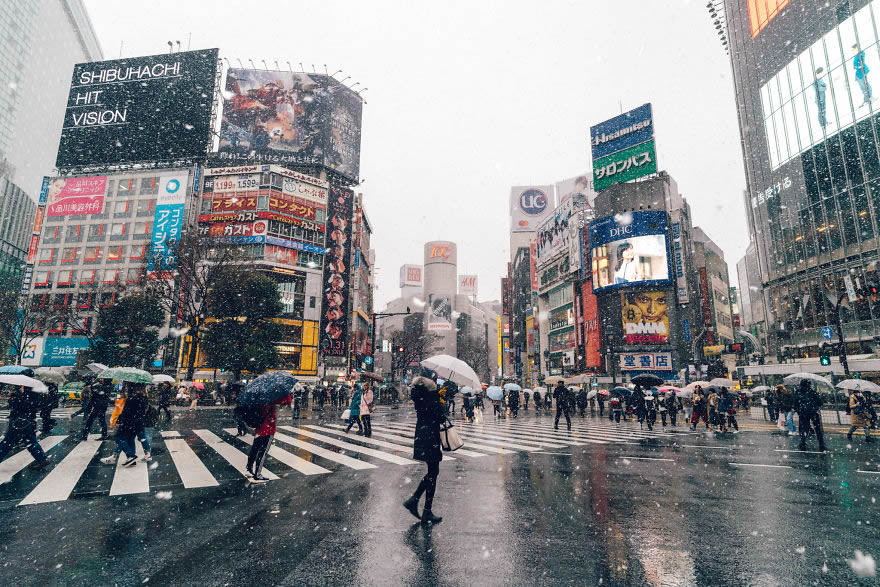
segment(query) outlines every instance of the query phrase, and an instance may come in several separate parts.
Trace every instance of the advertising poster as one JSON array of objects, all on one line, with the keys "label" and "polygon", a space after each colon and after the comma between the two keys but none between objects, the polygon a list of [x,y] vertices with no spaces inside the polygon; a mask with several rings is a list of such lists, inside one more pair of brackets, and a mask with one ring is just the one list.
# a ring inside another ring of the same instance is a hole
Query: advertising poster
[{"label": "advertising poster", "polygon": [[148,271],[170,271],[175,267],[176,261],[174,249],[182,230],[184,211],[186,197],[187,173],[177,175],[164,175],[160,176],[159,190],[154,217],[150,254],[148,261]]},{"label": "advertising poster", "polygon": [[673,269],[676,281],[678,301],[681,306],[689,304],[689,296],[687,282],[687,276],[685,270],[685,257],[686,253],[683,245],[682,224],[680,220],[680,212],[674,211],[674,221],[671,226],[672,230],[672,261]]},{"label": "advertising poster", "polygon": [[714,345],[713,319],[710,294],[709,281],[707,271],[704,266],[699,269],[699,274],[701,298],[701,310],[703,318],[703,326],[706,330],[705,339],[705,344],[709,346]]},{"label": "advertising poster", "polygon": [[50,180],[47,189],[47,205],[46,216],[53,217],[70,215],[97,214],[103,213],[104,198],[107,187],[107,176],[94,176],[92,177],[66,178],[55,178]]},{"label": "advertising poster", "polygon": [[516,186],[511,188],[510,208],[511,212],[511,232],[535,232],[540,224],[551,215],[555,206],[553,195],[553,186]]},{"label": "advertising poster", "polygon": [[409,286],[420,287],[423,285],[422,276],[422,266],[418,265],[403,265],[400,270],[400,288]]},{"label": "advertising poster", "polygon": [[659,344],[668,344],[669,338],[668,297],[665,291],[621,292],[622,324],[626,345]]},{"label": "advertising poster", "polygon": [[592,265],[592,278],[594,291],[616,287],[625,287],[632,284],[666,284],[670,279],[670,272],[667,245],[668,222],[665,211],[641,211],[598,219],[590,224],[589,237]]},{"label": "advertising poster", "polygon": [[459,282],[458,293],[463,295],[472,296],[476,296],[478,292],[478,275],[459,275]]},{"label": "advertising poster", "polygon": [[56,161],[57,168],[145,161],[170,161],[204,156],[210,141],[212,108],[217,71],[218,49],[201,50],[78,64],[74,68]]},{"label": "advertising poster", "polygon": [[602,364],[601,347],[601,338],[599,326],[597,297],[592,291],[592,286],[588,283],[582,284],[582,310],[585,356],[585,364],[588,369],[594,369],[601,368]]},{"label": "advertising poster", "polygon": [[324,355],[345,357],[347,354],[349,301],[348,296],[350,279],[348,261],[351,255],[351,220],[353,216],[353,206],[354,194],[350,189],[331,187],[328,205],[328,230],[326,242],[326,253],[323,276],[320,345],[321,351]]},{"label": "advertising poster", "polygon": [[452,330],[452,305],[451,301],[448,297],[429,295],[429,301],[428,330],[436,332],[440,331],[447,332]]},{"label": "advertising poster", "polygon": [[647,141],[599,159],[594,160],[594,185],[596,190],[600,191],[617,183],[621,183],[656,173],[658,169],[654,139]]},{"label": "advertising poster", "polygon": [[556,183],[557,202],[561,204],[570,199],[575,202],[574,207],[575,210],[592,210],[594,204],[596,193],[593,187],[592,173],[589,173],[564,180]]},{"label": "advertising poster", "polygon": [[328,167],[355,180],[359,173],[362,109],[362,102],[358,94],[329,76],[321,74],[241,69],[228,69],[219,147],[219,158],[232,161],[256,160],[272,163],[316,164]]},{"label": "advertising poster", "polygon": [[536,267],[537,261],[537,243],[530,243],[529,247],[530,249],[530,271],[531,291],[537,291],[539,287]]},{"label": "advertising poster", "polygon": [[[592,157],[595,171],[597,161],[604,157],[650,140],[654,135],[652,108],[650,102],[639,107],[600,123],[591,127],[590,132]],[[598,191],[603,188],[594,185],[594,190]]]},{"label": "advertising poster", "polygon": [[666,352],[644,352],[640,353],[619,353],[620,369],[624,371],[673,371],[672,353]]},{"label": "advertising poster", "polygon": [[76,364],[77,355],[79,351],[89,347],[88,338],[59,337],[47,337],[45,340],[41,362],[42,366],[56,367],[57,366],[72,366]]},{"label": "advertising poster", "polygon": [[572,200],[568,199],[560,204],[552,214],[538,226],[537,235],[538,266],[542,265],[562,251],[568,249],[571,233],[569,229],[569,224],[572,217]]}]

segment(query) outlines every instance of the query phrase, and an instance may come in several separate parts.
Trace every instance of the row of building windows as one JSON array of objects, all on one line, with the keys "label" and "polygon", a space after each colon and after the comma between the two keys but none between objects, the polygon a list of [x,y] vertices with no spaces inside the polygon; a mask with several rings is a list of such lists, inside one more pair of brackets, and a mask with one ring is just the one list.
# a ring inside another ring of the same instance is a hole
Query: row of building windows
[{"label": "row of building windows", "polygon": [[33,283],[33,289],[64,288],[72,288],[85,285],[112,284],[118,284],[122,283],[131,284],[138,283],[143,275],[143,267],[122,269],[116,268],[92,269],[79,269],[51,270],[39,269],[34,272]]},{"label": "row of building windows", "polygon": [[89,264],[97,264],[105,262],[145,261],[149,248],[148,242],[143,244],[100,246],[72,247],[57,248],[47,247],[39,249],[37,260],[37,266],[49,266],[84,263]]},{"label": "row of building windows", "polygon": [[85,241],[89,242],[110,240],[147,239],[151,237],[153,223],[151,219],[142,221],[89,224],[72,224],[65,226],[46,226],[41,242],[48,244],[65,243],[79,243]]}]

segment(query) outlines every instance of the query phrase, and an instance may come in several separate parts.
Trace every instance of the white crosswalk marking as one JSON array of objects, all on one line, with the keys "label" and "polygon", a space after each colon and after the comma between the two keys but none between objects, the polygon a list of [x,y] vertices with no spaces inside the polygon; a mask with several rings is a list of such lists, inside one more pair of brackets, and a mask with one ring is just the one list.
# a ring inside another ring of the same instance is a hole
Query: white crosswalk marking
[{"label": "white crosswalk marking", "polygon": [[181,436],[179,432],[177,431],[161,431],[160,433],[162,438],[176,438]]},{"label": "white crosswalk marking", "polygon": [[[509,447],[525,451],[533,451],[540,450],[541,446],[515,442],[510,438],[505,438],[500,436],[478,435],[473,435],[465,431],[459,430],[461,438],[469,444],[472,439],[477,441],[482,444],[486,444]],[[403,429],[414,432],[415,428],[415,424],[406,424]],[[566,445],[550,445],[559,449]]]},{"label": "white crosswalk marking", "polygon": [[166,438],[165,445],[185,488],[190,488],[218,486],[218,482],[183,438]]},{"label": "white crosswalk marking", "polygon": [[102,444],[99,435],[90,435],[88,440],[82,441],[59,463],[44,478],[27,497],[18,504],[18,506],[67,500],[78,481],[92,460]]},{"label": "white crosswalk marking", "polygon": [[128,457],[124,453],[120,453],[118,457],[112,484],[110,490],[110,495],[123,495],[149,492],[149,481],[147,463],[142,460],[144,453],[143,448],[139,440],[135,440],[137,461],[133,466],[127,467],[122,466]]},{"label": "white crosswalk marking", "polygon": [[[8,482],[18,473],[33,462],[33,458],[27,450],[22,450],[0,463],[0,484]],[[45,452],[47,452],[66,438],[68,436],[61,435],[59,436],[49,436],[39,441],[39,444]]]},{"label": "white crosswalk marking", "polygon": [[396,464],[403,465],[415,464],[415,461],[380,451],[341,441],[319,434],[298,428],[287,426],[281,426],[280,428],[319,440],[325,443],[357,452]]},{"label": "white crosswalk marking", "polygon": [[569,439],[564,441],[560,441],[554,438],[549,438],[543,435],[540,436],[527,430],[521,430],[513,428],[494,426],[490,428],[482,428],[471,425],[461,425],[458,430],[469,434],[484,435],[499,435],[510,438],[518,442],[522,442],[548,448],[563,448],[568,445],[581,443],[577,442],[573,442]]},{"label": "white crosswalk marking", "polygon": [[376,465],[328,450],[321,447],[292,437],[281,433],[276,433],[275,438],[276,440],[310,452],[318,456],[356,470],[360,470],[377,468]]},{"label": "white crosswalk marking", "polygon": [[[197,435],[239,472],[243,477],[249,477],[246,469],[247,461],[247,455],[224,441],[218,436],[209,430],[201,429],[192,431]],[[261,472],[266,478],[274,480],[279,477],[264,467]]]},{"label": "white crosswalk marking", "polygon": [[[390,449],[398,452],[411,453],[412,449],[408,447],[383,441],[365,437],[357,437],[356,440],[363,443]],[[303,427],[336,435],[345,436],[345,432],[341,432],[332,429],[314,425],[306,425]],[[448,459],[455,460],[451,457],[443,457]]]},{"label": "white crosswalk marking", "polygon": [[[492,446],[484,444],[476,443],[472,441],[468,441],[467,446],[478,450],[501,454],[512,453],[514,454],[519,451],[513,450],[509,447]],[[386,430],[390,430],[395,432],[412,436],[414,432],[414,429],[400,426],[396,423],[386,423],[382,425],[373,424],[373,429]]]},{"label": "white crosswalk marking", "polygon": [[[405,449],[406,449],[408,453],[413,445],[413,438],[399,435],[388,434],[376,431],[375,426],[372,435],[378,437],[396,441],[396,443],[406,445]],[[486,456],[485,454],[467,450],[462,448],[455,451],[456,454],[472,457],[481,457]],[[345,426],[333,424],[325,424],[330,427],[344,430]],[[444,459],[450,458],[444,454]],[[314,426],[307,426],[308,427],[319,428]]]},{"label": "white crosswalk marking", "polygon": [[[302,473],[308,475],[330,473],[330,471],[311,462],[301,458],[285,450],[278,447],[273,444],[269,450],[268,455]],[[252,434],[247,434],[238,438],[249,445],[253,445],[254,439]],[[232,428],[228,428],[223,430],[230,435],[235,435],[238,429]]]}]

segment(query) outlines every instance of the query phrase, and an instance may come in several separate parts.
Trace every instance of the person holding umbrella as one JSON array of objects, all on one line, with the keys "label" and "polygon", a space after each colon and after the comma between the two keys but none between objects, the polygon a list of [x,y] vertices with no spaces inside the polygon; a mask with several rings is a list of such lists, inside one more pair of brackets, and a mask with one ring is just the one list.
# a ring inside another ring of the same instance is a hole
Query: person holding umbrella
[{"label": "person holding umbrella", "polygon": [[355,422],[358,426],[357,434],[362,435],[365,433],[360,418],[362,398],[362,391],[359,383],[355,385],[355,389],[349,407],[349,418],[348,425],[345,431],[346,435],[350,431]]},{"label": "person holding umbrella", "polygon": [[604,410],[606,397],[601,391],[597,393],[596,400],[598,404],[600,418],[604,416]]},{"label": "person holding umbrella", "polygon": [[36,415],[41,403],[40,394],[25,386],[16,386],[8,399],[9,415],[9,424],[6,432],[0,443],[0,461],[4,460],[12,448],[23,442],[35,461],[29,467],[35,469],[41,469],[51,462],[37,441],[36,434]]},{"label": "person holding umbrella", "polygon": [[806,440],[812,427],[815,431],[820,451],[825,452],[824,436],[820,414],[822,400],[815,387],[808,379],[801,379],[794,401],[794,406],[798,413],[800,426],[799,431],[800,439],[799,450],[806,451]]},{"label": "person holding umbrella", "polygon": [[869,414],[867,410],[867,401],[862,391],[858,389],[853,389],[850,394],[848,405],[851,421],[851,425],[847,435],[848,440],[852,442],[853,433],[860,427],[864,429],[865,437],[865,442],[873,442],[870,433],[870,425]]},{"label": "person holding umbrella", "polygon": [[[425,462],[427,466],[427,473],[421,481],[412,496],[403,502],[404,507],[424,523],[436,524],[442,521],[442,517],[435,516],[432,511],[433,502],[439,471],[439,465],[442,458],[440,427],[445,418],[444,409],[437,394],[436,373],[429,369],[423,368],[420,376],[415,377],[410,391],[417,417],[413,446],[413,459]],[[426,497],[422,515],[418,511],[418,504],[423,493]]]},{"label": "person holding umbrella", "polygon": [[362,398],[360,408],[360,418],[363,425],[364,432],[364,436],[368,438],[371,437],[372,432],[371,423],[371,412],[374,406],[374,394],[370,383],[366,381],[363,385],[359,383],[355,385],[361,386]]},{"label": "person holding umbrella", "polygon": [[281,371],[262,374],[252,381],[239,396],[239,405],[255,415],[251,423],[255,425],[254,441],[249,452],[246,470],[252,477],[251,481],[255,483],[264,483],[269,480],[262,476],[262,468],[276,431],[276,424],[277,420],[276,407],[280,405],[289,405],[291,401],[291,391],[298,381],[289,372]]},{"label": "person holding umbrella", "polygon": [[540,391],[540,387],[533,390],[534,403],[536,414],[538,413],[541,407],[542,403],[542,396]]},{"label": "person holding umbrella", "polygon": [[700,421],[702,419],[708,431],[709,427],[709,422],[707,412],[707,403],[701,386],[697,385],[694,388],[692,399],[693,407],[692,426],[692,430],[695,430]]},{"label": "person holding umbrella", "polygon": [[569,392],[563,381],[561,379],[557,384],[553,392],[553,397],[556,401],[557,407],[554,425],[554,429],[558,430],[560,416],[564,414],[565,416],[568,431],[571,431],[572,427],[569,411],[569,407],[570,405],[568,396]]},{"label": "person holding umbrella", "polygon": [[108,438],[106,413],[113,387],[111,380],[104,379],[96,382],[92,387],[92,393],[87,412],[88,414],[81,430],[80,438],[85,441],[95,419],[99,420],[101,428],[101,440],[105,440]]}]

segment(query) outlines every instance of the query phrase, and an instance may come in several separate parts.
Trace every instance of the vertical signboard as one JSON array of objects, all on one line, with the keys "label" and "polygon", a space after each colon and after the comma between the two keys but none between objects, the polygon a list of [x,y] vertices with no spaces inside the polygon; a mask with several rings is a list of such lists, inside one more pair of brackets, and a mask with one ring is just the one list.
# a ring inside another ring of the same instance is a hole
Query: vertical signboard
[{"label": "vertical signboard", "polygon": [[674,220],[671,225],[672,231],[672,263],[674,275],[676,280],[678,303],[683,306],[689,304],[689,296],[687,284],[687,278],[685,270],[685,252],[683,244],[682,225],[680,213],[673,210]]},{"label": "vertical signboard", "polygon": [[353,208],[354,193],[350,189],[331,187],[328,201],[327,220],[328,230],[326,239],[327,251],[323,275],[320,347],[322,355],[346,357],[348,339],[349,277],[348,260],[351,254],[351,248]]},{"label": "vertical signboard", "polygon": [[157,198],[151,241],[150,255],[148,261],[148,271],[169,271],[175,267],[176,261],[174,249],[182,230],[186,192],[187,174],[160,175],[159,191]]},{"label": "vertical signboard", "polygon": [[712,330],[712,312],[707,271],[705,267],[701,267],[699,270],[701,301],[701,307],[703,319],[703,325],[706,330],[705,343],[708,347],[714,345],[714,334]]},{"label": "vertical signboard", "polygon": [[529,244],[530,254],[530,271],[531,291],[537,291],[539,288],[537,273],[536,269],[537,257],[537,244],[533,242]]},{"label": "vertical signboard", "polygon": [[584,330],[584,347],[585,365],[587,369],[596,369],[601,368],[602,362],[597,298],[592,289],[592,285],[588,282],[582,283],[582,310]]}]

